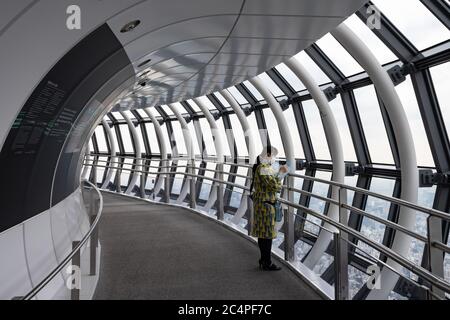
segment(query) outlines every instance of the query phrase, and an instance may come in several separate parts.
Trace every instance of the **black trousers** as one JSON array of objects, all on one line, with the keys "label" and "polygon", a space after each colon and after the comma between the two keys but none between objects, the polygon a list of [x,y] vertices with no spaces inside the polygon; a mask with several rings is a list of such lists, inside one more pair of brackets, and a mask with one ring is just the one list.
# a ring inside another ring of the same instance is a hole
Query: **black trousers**
[{"label": "black trousers", "polygon": [[261,255],[261,260],[264,265],[268,265],[269,266],[272,264],[271,257],[272,239],[268,239],[258,238],[258,245],[260,249]]}]

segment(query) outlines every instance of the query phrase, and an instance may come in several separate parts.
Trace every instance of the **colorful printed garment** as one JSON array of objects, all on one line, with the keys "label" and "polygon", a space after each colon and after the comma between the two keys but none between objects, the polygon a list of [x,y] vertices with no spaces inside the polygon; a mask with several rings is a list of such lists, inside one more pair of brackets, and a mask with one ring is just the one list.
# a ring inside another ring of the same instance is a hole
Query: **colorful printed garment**
[{"label": "colorful printed garment", "polygon": [[282,183],[281,179],[269,164],[260,164],[256,170],[254,178],[253,206],[254,210],[254,219],[252,227],[252,236],[257,238],[272,239],[276,238],[277,234],[275,227],[275,207],[269,204],[265,203],[266,201],[275,202],[277,198],[277,193],[281,192]]}]

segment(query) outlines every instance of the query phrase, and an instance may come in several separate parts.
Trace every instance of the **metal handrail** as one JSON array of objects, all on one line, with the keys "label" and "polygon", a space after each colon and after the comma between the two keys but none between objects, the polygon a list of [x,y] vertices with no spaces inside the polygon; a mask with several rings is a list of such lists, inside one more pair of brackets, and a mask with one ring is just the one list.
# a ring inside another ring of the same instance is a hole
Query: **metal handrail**
[{"label": "metal handrail", "polygon": [[[402,266],[425,279],[435,286],[447,292],[450,292],[450,284],[443,279],[436,276],[417,264],[411,262],[391,249],[368,238],[361,234],[357,231],[326,216],[305,207],[280,198],[280,202],[288,206],[302,210],[344,232],[350,235],[374,248]],[[448,214],[432,209],[424,208],[400,199],[390,197],[381,195],[362,189],[345,185],[331,181],[295,174],[289,174],[291,176],[310,180],[365,194],[389,201],[397,204],[406,206],[416,210],[435,215],[439,217],[443,216],[447,219]],[[426,238],[418,234],[392,222],[376,217],[377,221],[385,225],[405,233],[419,240],[426,242]],[[197,177],[215,182],[219,184],[224,184],[239,188],[245,191],[249,191],[248,187],[208,177],[182,172],[176,173],[179,174],[192,177]],[[323,197],[308,193],[310,196],[314,196],[328,202],[366,216],[371,214],[359,209],[345,204],[341,204],[333,199]],[[438,248],[448,249],[448,247],[440,242],[435,241],[431,244]],[[145,171],[132,169],[122,169],[125,170],[146,173]],[[300,191],[299,189],[284,187],[290,191]]]},{"label": "metal handrail", "polygon": [[90,228],[88,232],[69,254],[63,259],[61,263],[50,272],[44,279],[22,298],[22,300],[29,300],[33,298],[65,267],[71,260],[81,249],[86,243],[96,228],[101,217],[102,212],[103,208],[103,198],[101,193],[99,189],[93,184],[87,180],[82,181],[88,184],[98,193],[100,201],[98,211],[95,219]]},{"label": "metal handrail", "polygon": [[430,208],[422,207],[413,203],[400,199],[384,195],[369,191],[365,189],[359,188],[332,181],[325,180],[313,177],[296,174],[289,174],[289,176],[326,184],[345,189],[350,190],[362,194],[378,198],[395,204],[404,206],[414,210],[418,211],[450,221],[450,214],[434,209]]}]

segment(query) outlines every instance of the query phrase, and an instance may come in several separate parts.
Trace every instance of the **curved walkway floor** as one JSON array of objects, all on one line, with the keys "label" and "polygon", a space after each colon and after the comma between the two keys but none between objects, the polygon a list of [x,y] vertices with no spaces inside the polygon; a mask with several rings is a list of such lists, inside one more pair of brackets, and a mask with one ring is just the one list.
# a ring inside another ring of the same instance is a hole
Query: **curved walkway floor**
[{"label": "curved walkway floor", "polygon": [[173,300],[218,299],[231,300],[248,299],[254,300],[263,299],[273,300],[280,299],[321,299],[318,295],[292,272],[286,268],[278,272],[261,272],[257,265],[259,254],[257,246],[214,222],[183,209],[159,205],[154,205],[134,199],[128,199],[122,196],[103,193],[105,205],[99,231],[102,248],[100,277],[94,299],[138,299]]}]

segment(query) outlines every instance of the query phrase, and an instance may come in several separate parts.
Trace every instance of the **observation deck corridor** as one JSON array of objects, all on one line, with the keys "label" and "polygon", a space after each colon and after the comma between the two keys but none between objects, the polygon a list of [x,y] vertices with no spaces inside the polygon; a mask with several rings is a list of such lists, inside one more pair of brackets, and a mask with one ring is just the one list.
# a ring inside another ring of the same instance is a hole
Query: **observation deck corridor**
[{"label": "observation deck corridor", "polygon": [[322,299],[312,289],[290,270],[285,267],[280,272],[265,272],[258,269],[259,252],[257,247],[242,237],[212,221],[181,208],[149,203],[135,199],[104,193],[104,209],[99,231],[100,242],[102,247],[101,256],[100,277],[94,299],[152,299],[156,300],[167,299],[175,300],[182,299],[194,300],[201,299],[265,300],[284,299]]}]

